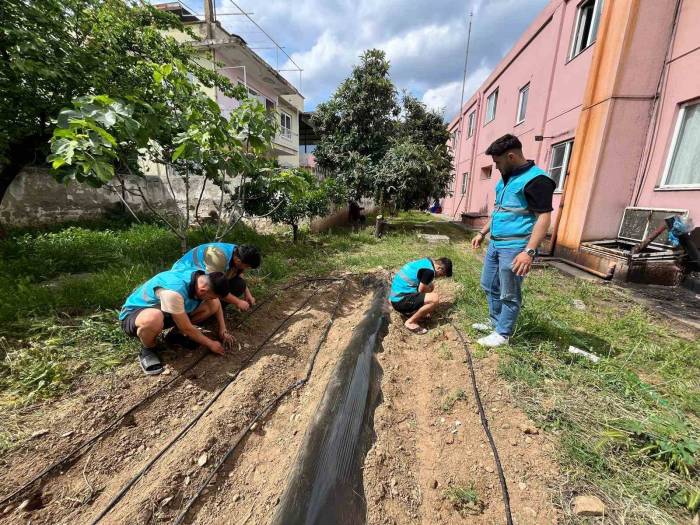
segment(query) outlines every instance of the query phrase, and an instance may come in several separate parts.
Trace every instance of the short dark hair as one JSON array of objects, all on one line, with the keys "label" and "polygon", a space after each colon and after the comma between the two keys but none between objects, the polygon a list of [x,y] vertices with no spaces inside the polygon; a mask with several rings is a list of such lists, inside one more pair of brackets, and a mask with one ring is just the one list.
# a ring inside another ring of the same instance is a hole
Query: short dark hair
[{"label": "short dark hair", "polygon": [[260,266],[261,262],[261,255],[257,247],[250,245],[241,245],[237,246],[235,255],[241,260],[241,262],[249,266],[254,269],[256,269]]},{"label": "short dark hair", "polygon": [[518,138],[511,134],[506,134],[493,142],[487,149],[485,153],[491,156],[500,156],[511,150],[518,150],[522,151],[522,144]]},{"label": "short dark hair", "polygon": [[444,268],[446,277],[452,277],[453,273],[453,269],[452,271],[453,265],[451,259],[450,259],[446,257],[443,257],[436,260],[437,263]]},{"label": "short dark hair", "polygon": [[213,272],[208,274],[208,276],[210,283],[210,288],[218,297],[222,298],[226,297],[229,293],[229,283],[224,273],[220,272]]}]

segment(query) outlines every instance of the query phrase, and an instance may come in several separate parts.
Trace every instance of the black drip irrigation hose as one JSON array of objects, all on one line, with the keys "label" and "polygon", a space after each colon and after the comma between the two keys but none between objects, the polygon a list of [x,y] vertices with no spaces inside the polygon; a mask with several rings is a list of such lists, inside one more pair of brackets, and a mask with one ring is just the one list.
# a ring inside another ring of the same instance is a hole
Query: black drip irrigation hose
[{"label": "black drip irrigation hose", "polygon": [[450,323],[456,332],[465,350],[475,399],[477,404],[482,426],[488,439],[497,469],[503,499],[506,521],[507,525],[513,525],[513,522],[510,505],[510,500],[505,476],[496,445],[492,436],[479,393],[476,380],[471,352],[463,335],[454,322],[450,321]]},{"label": "black drip irrigation hose", "polygon": [[[210,354],[206,349],[201,356],[177,375],[159,386],[153,391],[130,407],[118,416],[103,429],[79,445],[66,455],[54,462],[0,501],[0,508],[24,492],[33,485],[60,467],[68,463],[76,461],[88,451],[88,447],[113,430],[128,416],[177,381],[184,378],[186,374],[194,368]],[[233,328],[238,328],[248,321],[253,314],[270,301],[279,293],[294,287],[312,282],[337,281],[339,278],[305,278],[286,285],[276,290],[267,298],[257,304],[244,319],[240,320]]]},{"label": "black drip irrigation hose", "polygon": [[221,468],[232,455],[245,437],[259,420],[267,414],[285,397],[294,390],[306,384],[309,380],[313,371],[316,358],[325,342],[327,337],[334,322],[346,288],[343,288],[340,293],[324,330],[309,360],[306,371],[305,376],[291,384],[282,392],[260,410],[256,414],[244,429],[241,430],[234,441],[226,452],[217,463],[214,468],[200,486],[196,493],[190,498],[185,506],[180,512],[173,523],[173,525],[179,525],[183,524],[193,506],[199,499],[209,484]]},{"label": "black drip irrigation hose", "polygon": [[[242,362],[237,372],[229,377],[209,401],[187,424],[178,434],[167,443],[165,447],[158,452],[143,468],[127,482],[117,494],[91,523],[91,525],[95,525],[101,521],[121,500],[136,482],[142,478],[159,459],[197,423],[225,391],[235,380],[245,367],[262,349],[292,317],[308,304],[315,295],[312,294],[298,307],[281,322],[275,328],[260,344],[251,355]],[[329,278],[325,281],[342,280],[339,278]]]}]

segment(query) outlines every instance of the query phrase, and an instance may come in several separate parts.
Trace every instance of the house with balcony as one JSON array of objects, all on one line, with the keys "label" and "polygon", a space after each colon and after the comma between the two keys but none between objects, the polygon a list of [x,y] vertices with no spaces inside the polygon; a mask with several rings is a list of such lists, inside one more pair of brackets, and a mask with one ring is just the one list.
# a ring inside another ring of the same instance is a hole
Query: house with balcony
[{"label": "house with balcony", "polygon": [[[259,100],[270,112],[274,112],[278,125],[278,131],[273,140],[272,154],[282,166],[295,167],[299,166],[299,119],[304,107],[304,98],[295,87],[251,48],[242,37],[231,33],[224,28],[219,21],[208,21],[197,16],[179,2],[155,4],[156,8],[170,12],[176,15],[201,38],[191,43],[189,35],[183,34],[175,35],[179,40],[190,43],[201,52],[203,60],[234,83],[245,86],[249,94]],[[229,113],[239,105],[240,101],[228,97],[215,88],[206,91],[218,103],[225,115]]]},{"label": "house with balcony", "polygon": [[632,255],[630,248],[655,230],[667,215],[679,215],[700,221],[700,38],[694,23],[700,19],[700,3],[688,0],[660,0],[652,2],[625,0],[551,0],[448,126],[452,134],[455,177],[451,195],[442,202],[445,213],[459,218],[475,229],[484,224],[492,211],[499,174],[485,150],[493,140],[509,132],[520,138],[526,156],[547,171],[557,184],[548,252],[595,273],[646,282],[678,283],[682,271],[681,256],[673,250],[665,234],[660,235],[644,254]]}]

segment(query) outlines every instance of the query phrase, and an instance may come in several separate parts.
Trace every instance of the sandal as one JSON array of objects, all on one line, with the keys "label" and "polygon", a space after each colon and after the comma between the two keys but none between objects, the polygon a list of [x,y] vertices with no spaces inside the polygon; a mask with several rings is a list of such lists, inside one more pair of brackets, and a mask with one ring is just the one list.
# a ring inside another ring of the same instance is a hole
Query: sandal
[{"label": "sandal", "polygon": [[406,330],[416,335],[424,335],[428,333],[428,331],[425,327],[418,326],[415,328],[409,328],[404,325],[403,325]]},{"label": "sandal", "polygon": [[145,374],[150,375],[156,375],[162,373],[164,369],[164,367],[157,353],[153,349],[142,348],[139,357],[139,362],[141,367]]}]

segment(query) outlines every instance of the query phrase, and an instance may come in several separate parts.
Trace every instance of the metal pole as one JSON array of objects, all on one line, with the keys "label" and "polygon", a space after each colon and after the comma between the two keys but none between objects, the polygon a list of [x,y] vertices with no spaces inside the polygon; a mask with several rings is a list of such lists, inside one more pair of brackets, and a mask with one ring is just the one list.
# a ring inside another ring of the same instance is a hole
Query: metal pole
[{"label": "metal pole", "polygon": [[[464,95],[466,80],[471,31],[472,25],[473,11],[470,11],[469,17],[467,43],[466,46],[463,79],[461,91],[461,98],[459,112],[460,117],[458,127],[458,140],[459,140],[456,159],[455,160],[455,165],[456,179],[459,175],[459,165],[461,158],[462,141],[463,131],[463,123],[464,117],[462,109],[464,104]],[[461,197],[453,211],[453,218],[456,217],[459,207],[466,193],[467,192],[461,194]],[[457,180],[455,180],[455,190],[457,186]]]}]

